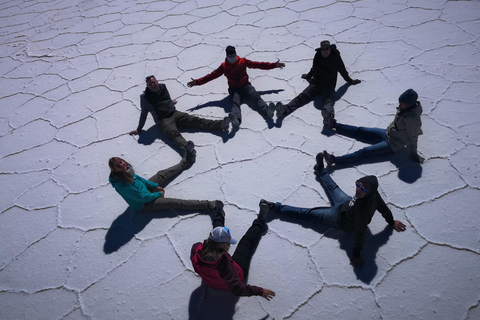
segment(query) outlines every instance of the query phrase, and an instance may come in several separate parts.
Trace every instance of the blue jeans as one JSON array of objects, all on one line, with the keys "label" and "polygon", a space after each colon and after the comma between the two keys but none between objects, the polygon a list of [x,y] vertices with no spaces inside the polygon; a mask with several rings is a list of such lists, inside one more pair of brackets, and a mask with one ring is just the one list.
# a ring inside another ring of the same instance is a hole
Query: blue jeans
[{"label": "blue jeans", "polygon": [[340,228],[337,222],[338,218],[338,213],[340,205],[351,200],[351,197],[344,193],[332,179],[324,168],[319,174],[320,176],[321,182],[333,206],[329,207],[303,208],[284,205],[278,202],[275,205],[274,209],[279,213],[288,215],[288,216],[300,219],[305,219],[314,220],[331,227]]},{"label": "blue jeans", "polygon": [[357,139],[367,139],[373,141],[372,145],[358,150],[353,153],[340,156],[335,156],[335,163],[346,163],[361,160],[362,158],[377,155],[382,155],[393,154],[386,137],[386,129],[374,128],[358,127],[336,123],[336,132]]}]

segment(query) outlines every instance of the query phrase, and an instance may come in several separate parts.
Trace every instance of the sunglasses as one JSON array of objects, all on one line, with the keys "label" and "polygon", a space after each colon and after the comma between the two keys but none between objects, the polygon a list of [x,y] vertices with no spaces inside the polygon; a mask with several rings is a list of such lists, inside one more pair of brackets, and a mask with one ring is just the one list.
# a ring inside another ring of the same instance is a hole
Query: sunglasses
[{"label": "sunglasses", "polygon": [[356,187],[361,189],[363,192],[367,192],[367,189],[365,187],[358,183],[356,183]]}]

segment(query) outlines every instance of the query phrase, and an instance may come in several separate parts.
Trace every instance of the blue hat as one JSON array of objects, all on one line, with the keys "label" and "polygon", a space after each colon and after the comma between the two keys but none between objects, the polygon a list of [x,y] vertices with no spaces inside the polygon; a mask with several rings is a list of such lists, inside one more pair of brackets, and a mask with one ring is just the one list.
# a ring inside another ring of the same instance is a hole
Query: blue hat
[{"label": "blue hat", "polygon": [[210,232],[209,239],[210,239],[216,242],[229,242],[230,244],[234,244],[238,241],[232,238],[228,227],[216,227]]},{"label": "blue hat", "polygon": [[399,96],[399,102],[402,103],[403,103],[409,106],[412,106],[416,104],[418,98],[418,94],[412,89],[409,89],[407,90]]}]

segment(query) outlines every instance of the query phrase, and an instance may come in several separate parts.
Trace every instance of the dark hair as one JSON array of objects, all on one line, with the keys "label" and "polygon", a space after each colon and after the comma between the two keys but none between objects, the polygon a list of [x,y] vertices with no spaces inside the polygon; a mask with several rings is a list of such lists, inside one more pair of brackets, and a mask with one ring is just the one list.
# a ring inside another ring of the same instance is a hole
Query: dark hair
[{"label": "dark hair", "polygon": [[123,161],[126,163],[127,167],[132,167],[130,164],[123,159],[118,157],[114,157],[110,158],[108,163],[111,170],[110,174],[110,178],[115,179],[119,179],[123,181],[128,183],[132,183],[133,181],[133,173],[128,170],[124,172],[123,171],[121,172],[115,171],[114,167],[114,163],[116,162]]},{"label": "dark hair", "polygon": [[151,76],[147,76],[145,79],[145,82],[148,82],[151,78],[155,78],[155,79],[157,78],[153,75],[149,75]]},{"label": "dark hair", "polygon": [[223,242],[217,242],[210,239],[206,239],[203,244],[203,245],[202,249],[198,252],[200,257],[201,258],[206,261],[211,262],[218,260],[223,254],[227,252],[226,248],[223,244],[225,243]]}]

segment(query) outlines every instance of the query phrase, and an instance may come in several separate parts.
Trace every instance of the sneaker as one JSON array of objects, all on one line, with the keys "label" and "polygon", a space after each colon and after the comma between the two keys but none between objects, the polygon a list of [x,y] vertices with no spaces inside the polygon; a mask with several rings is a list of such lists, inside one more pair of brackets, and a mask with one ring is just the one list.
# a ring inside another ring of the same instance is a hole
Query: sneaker
[{"label": "sneaker", "polygon": [[275,109],[276,109],[275,105],[271,102],[265,109],[265,114],[268,119],[272,119],[274,115]]},{"label": "sneaker", "polygon": [[336,120],[335,120],[333,115],[331,114],[326,117],[325,117],[323,121],[324,127],[328,129],[333,131],[336,123]]},{"label": "sneaker", "polygon": [[219,200],[214,201],[213,210],[218,215],[224,216],[225,218],[225,211],[223,211],[223,202]]},{"label": "sneaker", "polygon": [[269,205],[266,203],[260,203],[260,208],[258,216],[258,218],[264,221],[265,221],[266,216],[268,212],[270,209]]},{"label": "sneaker", "polygon": [[267,204],[269,208],[270,209],[274,209],[275,205],[275,203],[274,202],[270,202],[264,199],[261,199],[259,203],[259,207],[260,206],[263,204]]},{"label": "sneaker", "polygon": [[276,112],[277,118],[279,118],[283,117],[287,115],[287,107],[280,102],[279,101],[276,105]]},{"label": "sneaker", "polygon": [[229,130],[230,122],[231,122],[229,117],[227,115],[226,118],[225,116],[223,120],[222,129],[223,131],[227,131]]},{"label": "sneaker", "polygon": [[187,143],[186,150],[186,160],[191,164],[195,163],[196,159],[196,151],[194,148],[195,146],[193,142],[192,141],[188,141]]},{"label": "sneaker", "polygon": [[316,156],[316,163],[314,167],[314,170],[318,172],[324,169],[324,165],[323,161],[324,157],[323,153],[318,153]]},{"label": "sneaker", "polygon": [[238,130],[239,128],[240,122],[237,116],[236,117],[233,113],[229,113],[228,116],[231,122],[233,130]]},{"label": "sneaker", "polygon": [[332,166],[335,162],[335,157],[331,154],[327,153],[327,152],[325,149],[323,152],[323,156],[328,166]]}]

